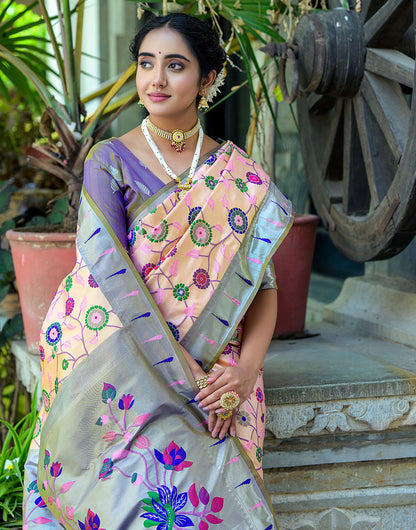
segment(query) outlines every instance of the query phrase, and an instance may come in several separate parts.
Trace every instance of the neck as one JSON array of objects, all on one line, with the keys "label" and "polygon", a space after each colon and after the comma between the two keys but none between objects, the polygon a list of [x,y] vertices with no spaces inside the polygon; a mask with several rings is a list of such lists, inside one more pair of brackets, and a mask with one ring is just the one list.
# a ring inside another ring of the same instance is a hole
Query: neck
[{"label": "neck", "polygon": [[148,117],[152,123],[163,130],[171,132],[176,129],[180,129],[184,131],[187,131],[193,128],[197,124],[198,117],[195,110],[195,112],[187,114],[183,116],[177,116],[169,117],[150,114]]}]

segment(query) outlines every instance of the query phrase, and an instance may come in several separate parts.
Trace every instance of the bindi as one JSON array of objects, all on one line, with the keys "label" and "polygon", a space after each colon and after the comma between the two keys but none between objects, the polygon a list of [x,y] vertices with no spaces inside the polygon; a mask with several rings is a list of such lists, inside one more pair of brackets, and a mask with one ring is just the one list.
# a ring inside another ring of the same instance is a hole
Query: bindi
[{"label": "bindi", "polygon": [[159,51],[158,54],[161,54],[161,51]]}]

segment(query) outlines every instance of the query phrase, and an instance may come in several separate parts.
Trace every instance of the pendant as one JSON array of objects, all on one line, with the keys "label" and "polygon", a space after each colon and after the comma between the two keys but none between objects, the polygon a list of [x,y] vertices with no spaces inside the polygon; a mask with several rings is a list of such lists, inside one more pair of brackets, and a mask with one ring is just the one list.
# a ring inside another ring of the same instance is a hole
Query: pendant
[{"label": "pendant", "polygon": [[181,190],[182,191],[178,192],[177,193],[178,200],[181,200],[192,187],[192,184],[190,183],[186,183],[182,184],[179,184],[178,186]]},{"label": "pendant", "polygon": [[173,131],[172,132],[172,140],[171,145],[173,149],[180,153],[181,152],[185,149],[185,138],[184,133],[181,129],[177,129]]}]

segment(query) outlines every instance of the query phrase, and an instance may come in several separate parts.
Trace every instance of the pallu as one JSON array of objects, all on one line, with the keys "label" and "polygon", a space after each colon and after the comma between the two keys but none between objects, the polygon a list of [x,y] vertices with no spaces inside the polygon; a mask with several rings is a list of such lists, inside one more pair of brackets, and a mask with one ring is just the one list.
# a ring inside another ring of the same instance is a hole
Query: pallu
[{"label": "pallu", "polygon": [[[207,415],[194,399],[198,389],[178,344],[179,342],[206,371],[237,363],[243,331],[244,315],[260,286],[267,264],[289,230],[293,219],[292,205],[253,159],[231,142],[225,142],[195,172],[191,190],[180,200],[175,182],[160,187],[156,192],[133,201],[127,219],[127,246],[102,208],[84,185],[79,214],[76,265],[58,289],[41,331],[42,404],[26,469],[24,528],[49,528],[117,530],[154,527],[163,530],[194,527],[203,530],[210,528],[271,530],[278,528],[270,501],[260,475],[264,429],[264,399],[261,374],[249,399],[238,408],[237,436],[214,440],[207,429]],[[111,186],[115,194],[122,189],[123,162],[112,153],[105,170],[112,175]],[[95,146],[85,166],[106,157],[114,139]]]}]

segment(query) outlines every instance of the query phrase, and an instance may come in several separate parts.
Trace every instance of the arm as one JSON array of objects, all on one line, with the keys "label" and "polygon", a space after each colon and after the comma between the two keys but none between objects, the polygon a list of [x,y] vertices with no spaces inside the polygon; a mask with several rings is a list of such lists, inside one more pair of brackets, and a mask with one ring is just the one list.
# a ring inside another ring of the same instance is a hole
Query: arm
[{"label": "arm", "polygon": [[246,400],[252,392],[257,379],[259,369],[261,368],[274,331],[277,313],[277,291],[273,289],[265,289],[258,292],[246,313],[244,332],[239,363],[235,366],[217,369],[210,377],[208,387],[199,392],[196,398],[201,400],[200,406],[210,411],[209,426],[214,438],[218,433],[221,439],[230,428],[230,435],[235,436],[235,414],[231,419],[224,421],[217,419],[216,412],[223,411],[219,402],[221,395],[225,392],[233,390],[239,394],[242,403]]}]

